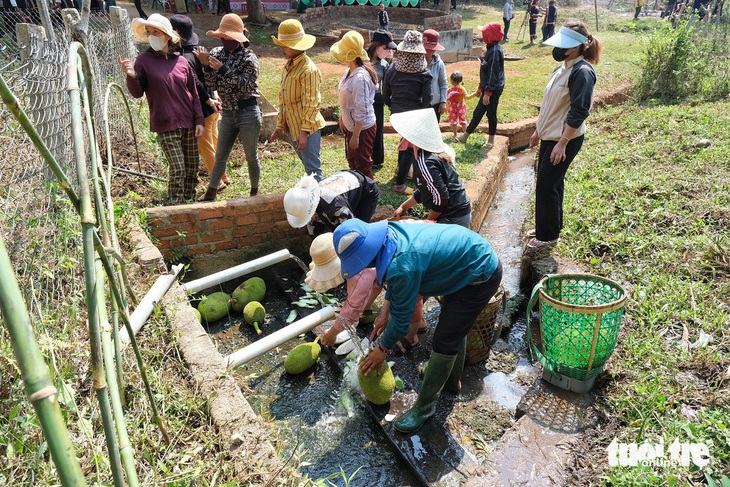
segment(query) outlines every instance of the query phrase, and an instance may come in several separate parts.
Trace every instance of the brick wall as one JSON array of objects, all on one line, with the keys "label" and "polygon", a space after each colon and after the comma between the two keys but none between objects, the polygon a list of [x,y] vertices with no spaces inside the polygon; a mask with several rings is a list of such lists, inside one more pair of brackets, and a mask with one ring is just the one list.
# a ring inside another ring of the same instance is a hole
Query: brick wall
[{"label": "brick wall", "polygon": [[[372,19],[374,29],[377,28],[377,14],[379,7],[368,5],[340,5],[334,6],[309,8],[298,18],[306,30],[307,22],[312,23],[325,18],[336,20],[352,18],[365,19]],[[399,23],[424,25],[427,18],[430,25],[441,25],[435,20],[439,17],[458,17],[458,25],[455,24],[456,20],[445,21],[444,25],[449,26],[448,30],[461,29],[461,15],[447,15],[443,12],[437,10],[413,8],[391,7],[387,9],[391,23],[395,22]],[[429,27],[438,30],[438,27]]]},{"label": "brick wall", "polygon": [[234,250],[244,250],[253,253],[260,248],[270,248],[277,249],[286,248],[290,241],[306,236],[306,229],[294,229],[288,223],[283,206],[283,194],[277,194],[229,200],[211,203],[148,208],[149,227],[158,247],[165,259],[188,257]]},{"label": "brick wall", "polygon": [[439,32],[446,31],[456,31],[461,29],[462,23],[462,19],[461,15],[455,14],[445,15],[424,18],[423,25],[425,29],[433,29]]}]

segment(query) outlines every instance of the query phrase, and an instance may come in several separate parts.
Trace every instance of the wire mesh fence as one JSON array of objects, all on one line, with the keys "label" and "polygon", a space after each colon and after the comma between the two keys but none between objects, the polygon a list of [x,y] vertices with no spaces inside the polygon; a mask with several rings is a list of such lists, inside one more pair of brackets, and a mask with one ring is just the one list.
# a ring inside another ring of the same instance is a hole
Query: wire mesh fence
[{"label": "wire mesh fence", "polygon": [[[93,75],[87,82],[92,84],[92,111],[95,117],[93,130],[103,157],[106,153],[104,138],[104,103],[107,86],[112,81],[124,87],[124,76],[117,60],[118,56],[131,59],[137,55],[124,9],[113,9],[112,15],[98,10],[90,13],[86,35],[79,36],[76,30],[82,20],[75,9],[60,10],[40,5],[40,0],[35,9],[3,9],[0,18],[0,74],[53,156],[65,172],[78,194],[67,78],[69,46],[74,39],[83,38]],[[43,314],[81,296],[84,281],[76,276],[82,269],[78,217],[29,136],[5,104],[0,104],[0,229],[22,288],[28,292],[27,301],[32,317],[45,319]],[[130,147],[134,142],[128,112],[122,96],[118,90],[111,93],[107,110],[112,146]],[[133,124],[138,127],[146,125],[146,118],[139,114],[140,102],[131,102]],[[84,141],[91,140],[92,131],[84,127]],[[90,150],[88,145],[83,149],[88,162]]]}]

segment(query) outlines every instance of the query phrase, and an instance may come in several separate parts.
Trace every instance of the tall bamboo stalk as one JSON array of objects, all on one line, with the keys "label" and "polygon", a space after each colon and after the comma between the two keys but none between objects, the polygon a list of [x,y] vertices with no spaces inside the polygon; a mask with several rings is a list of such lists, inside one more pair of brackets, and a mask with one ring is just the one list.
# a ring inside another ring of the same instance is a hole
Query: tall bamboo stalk
[{"label": "tall bamboo stalk", "polygon": [[[116,381],[115,366],[111,336],[111,326],[108,320],[107,310],[103,305],[98,308],[100,316],[102,346],[107,380],[109,384],[109,391],[117,433],[122,464],[127,475],[129,487],[139,487],[139,482],[136,470],[134,455],[134,450],[129,440],[118,385]],[[98,286],[95,298],[101,304],[107,300],[102,286]],[[104,271],[100,258],[97,257],[95,270],[100,282]]]},{"label": "tall bamboo stalk", "polygon": [[[101,343],[99,304],[96,299],[97,286],[101,285],[96,276],[94,260],[95,247],[94,242],[96,222],[91,203],[86,165],[84,133],[81,116],[81,96],[78,76],[69,78],[68,87],[75,159],[79,189],[79,211],[81,220],[87,306],[93,387],[99,404],[112,473],[115,487],[124,487],[124,479],[109,396],[105,377]],[[70,72],[78,69],[73,47],[76,43],[72,43],[69,56]]]},{"label": "tall bamboo stalk", "polygon": [[29,315],[2,238],[0,234],[0,308],[11,338],[11,343],[22,374],[26,394],[37,414],[54,463],[63,486],[83,486],[87,485],[68,435],[56,396],[56,390],[51,379],[49,369],[45,363],[32,329]]}]

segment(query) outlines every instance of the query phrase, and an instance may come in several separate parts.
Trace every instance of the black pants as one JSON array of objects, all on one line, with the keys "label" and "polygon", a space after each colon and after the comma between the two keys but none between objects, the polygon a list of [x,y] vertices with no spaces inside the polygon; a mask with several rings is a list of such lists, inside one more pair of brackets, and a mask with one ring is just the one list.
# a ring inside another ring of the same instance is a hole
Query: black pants
[{"label": "black pants", "polygon": [[488,135],[495,135],[497,127],[497,111],[500,98],[503,90],[501,89],[492,92],[489,105],[484,105],[481,96],[473,112],[472,118],[466,130],[469,135],[474,132],[486,113],[489,126],[488,131]]},{"label": "black pants", "polygon": [[376,119],[376,126],[377,130],[373,146],[373,150],[372,159],[374,168],[381,166],[384,162],[384,138],[383,134],[384,120],[384,106],[382,94],[376,92],[374,103],[373,105]]},{"label": "black pants", "polygon": [[535,198],[535,219],[536,239],[543,241],[550,241],[559,238],[563,225],[564,178],[572,161],[581,149],[584,139],[584,135],[570,140],[565,149],[566,159],[555,166],[550,160],[550,154],[558,141],[542,140],[540,146]]},{"label": "black pants", "polygon": [[437,105],[432,105],[433,110],[434,109],[437,121],[438,122],[440,122],[440,115],[441,117],[440,108],[440,104],[435,104]]},{"label": "black pants", "polygon": [[511,19],[508,19],[503,17],[504,27],[504,35],[503,40],[507,40],[508,38],[508,34],[511,22]]},{"label": "black pants", "polygon": [[442,298],[439,320],[434,332],[432,344],[432,351],[446,355],[456,355],[462,342],[473,326],[478,316],[498,290],[502,279],[502,267],[500,263],[494,273],[486,282],[475,285],[469,285],[457,291]]},{"label": "black pants", "polygon": [[408,173],[410,169],[415,161],[414,153],[412,148],[408,148],[408,149],[398,152],[398,162],[396,180],[396,185],[401,185],[405,184]]},{"label": "black pants", "polygon": [[536,36],[537,26],[537,22],[529,22],[529,27],[530,41],[532,42],[536,39],[537,35]]}]

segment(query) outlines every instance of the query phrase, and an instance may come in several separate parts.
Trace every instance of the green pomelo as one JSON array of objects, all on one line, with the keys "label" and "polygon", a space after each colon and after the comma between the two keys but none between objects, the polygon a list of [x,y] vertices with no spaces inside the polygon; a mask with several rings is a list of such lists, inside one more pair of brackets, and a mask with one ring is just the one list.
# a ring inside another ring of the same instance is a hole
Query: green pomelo
[{"label": "green pomelo", "polygon": [[231,301],[231,307],[234,311],[241,312],[249,302],[256,301],[261,301],[264,299],[266,291],[266,286],[264,280],[258,277],[254,277],[245,281],[233,291]]},{"label": "green pomelo", "polygon": [[376,371],[372,371],[367,376],[358,370],[358,380],[361,388],[367,399],[374,404],[381,405],[388,403],[395,389],[395,379],[390,366],[386,363],[384,372],[379,375]]},{"label": "green pomelo", "polygon": [[224,292],[216,292],[204,297],[198,306],[198,310],[202,318],[207,322],[213,322],[222,319],[228,315],[229,307],[229,295]]},{"label": "green pomelo", "polygon": [[378,316],[379,312],[379,308],[374,302],[369,309],[370,313],[366,313],[361,316],[359,320],[359,324],[363,325],[372,324]]},{"label": "green pomelo", "polygon": [[289,352],[284,362],[284,369],[291,374],[298,374],[304,372],[316,363],[321,351],[321,347],[317,342],[312,342],[299,345]]}]

